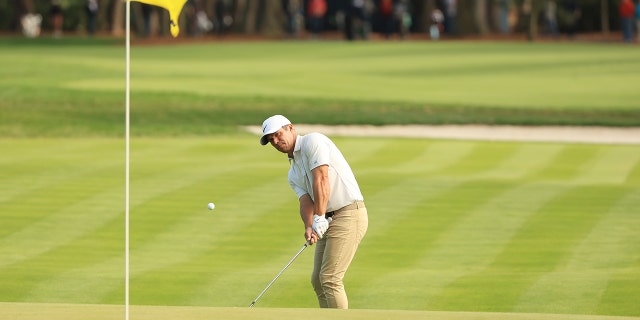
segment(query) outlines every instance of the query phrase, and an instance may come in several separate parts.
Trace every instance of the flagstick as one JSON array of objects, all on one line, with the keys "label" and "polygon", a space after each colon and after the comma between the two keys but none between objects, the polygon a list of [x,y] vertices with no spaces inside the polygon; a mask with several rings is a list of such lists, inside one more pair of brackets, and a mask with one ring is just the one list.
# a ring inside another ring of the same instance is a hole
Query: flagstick
[{"label": "flagstick", "polygon": [[125,254],[125,320],[129,320],[129,269],[130,265],[129,256],[129,216],[130,176],[130,1],[126,0],[126,15],[125,13],[126,25],[126,101],[125,132],[126,157],[125,174]]}]

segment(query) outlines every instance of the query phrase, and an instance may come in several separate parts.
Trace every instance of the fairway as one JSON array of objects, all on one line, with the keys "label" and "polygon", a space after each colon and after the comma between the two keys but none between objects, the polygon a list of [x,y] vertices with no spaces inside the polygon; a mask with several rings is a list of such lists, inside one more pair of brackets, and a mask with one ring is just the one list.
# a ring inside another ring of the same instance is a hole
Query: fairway
[{"label": "fairway", "polygon": [[[476,142],[418,139],[334,138],[346,153],[362,186],[370,213],[370,228],[345,282],[355,309],[387,309],[639,316],[640,276],[637,255],[640,250],[638,204],[640,200],[640,148],[636,145],[610,145]],[[284,157],[259,144],[253,135],[200,138],[137,138],[132,142],[131,277],[131,299],[132,305],[246,307],[302,244],[297,206],[284,177],[288,164]],[[120,139],[42,139],[0,139],[0,147],[13,156],[2,158],[0,253],[1,301],[88,304],[121,304],[124,295],[123,145]],[[311,308],[316,305],[308,279],[312,254],[306,251],[260,301],[258,307]],[[214,212],[206,208],[207,202],[217,203]]]}]

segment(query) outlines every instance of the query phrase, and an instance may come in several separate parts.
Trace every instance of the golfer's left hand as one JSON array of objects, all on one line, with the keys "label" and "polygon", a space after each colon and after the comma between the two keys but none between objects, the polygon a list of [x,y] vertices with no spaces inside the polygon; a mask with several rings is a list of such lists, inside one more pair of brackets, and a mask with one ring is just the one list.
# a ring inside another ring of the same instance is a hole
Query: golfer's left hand
[{"label": "golfer's left hand", "polygon": [[312,228],[314,232],[318,237],[318,238],[322,239],[322,238],[324,234],[327,230],[329,226],[329,222],[328,221],[324,216],[314,215],[313,218]]},{"label": "golfer's left hand", "polygon": [[316,243],[319,240],[318,237],[313,231],[311,227],[307,227],[305,230],[305,232],[304,236],[308,244],[308,245],[312,245]]}]

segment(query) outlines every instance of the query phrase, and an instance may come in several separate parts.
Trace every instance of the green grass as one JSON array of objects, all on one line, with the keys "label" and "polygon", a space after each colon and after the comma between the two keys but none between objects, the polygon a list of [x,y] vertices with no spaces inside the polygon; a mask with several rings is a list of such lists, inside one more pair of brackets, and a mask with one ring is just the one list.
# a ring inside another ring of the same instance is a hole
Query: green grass
[{"label": "green grass", "polygon": [[[638,318],[629,317],[538,314],[514,313],[480,313],[458,312],[418,311],[388,310],[334,310],[328,309],[316,310],[293,308],[259,308],[254,309],[242,308],[181,307],[139,306],[131,306],[131,318],[143,320],[170,319],[190,319],[194,320],[207,319],[235,320],[254,319],[275,320],[300,318],[300,314],[304,314],[306,319],[315,320],[325,319],[348,320],[377,320],[396,319],[417,320],[425,319],[448,320],[593,320],[633,320]],[[85,320],[89,314],[93,320],[121,319],[124,313],[124,307],[111,305],[80,305],[58,304],[8,303],[0,303],[0,310],[4,311],[3,315],[15,320],[40,320],[43,315],[47,315],[47,319],[56,320]]]},{"label": "green grass", "polygon": [[[284,112],[299,123],[388,124],[426,123],[432,124],[453,123],[596,125],[640,126],[639,92],[632,89],[640,71],[636,46],[567,43],[558,44],[454,42],[358,43],[330,42],[267,42],[263,43],[234,43],[188,44],[173,46],[133,46],[131,53],[131,91],[133,135],[204,135],[223,132],[233,132],[237,124],[256,124],[274,111]],[[0,59],[4,62],[0,75],[0,136],[122,136],[125,78],[125,53],[122,44],[93,40],[84,45],[77,39],[58,44],[0,39]]]},{"label": "green grass", "polygon": [[[617,45],[448,42],[366,43],[317,42],[195,44],[174,46],[134,46],[132,53],[131,264],[131,300],[134,318],[249,318],[253,311],[262,318],[290,318],[317,306],[309,282],[312,252],[305,251],[259,302],[260,311],[244,309],[303,244],[295,197],[286,183],[287,160],[268,147],[260,147],[256,137],[238,129],[239,125],[257,125],[269,114],[284,113],[297,123],[355,124],[462,123],[555,124],[640,126],[639,93],[631,88],[640,70],[636,47]],[[640,317],[640,233],[640,148],[636,145],[610,145],[460,141],[420,139],[334,138],[358,176],[370,214],[370,228],[345,281],[353,310],[343,314],[327,310],[308,312],[310,317],[362,319],[607,319],[611,316]],[[27,41],[0,39],[0,143],[0,314],[26,320],[45,315],[55,320],[121,314],[124,297],[124,50],[121,43],[98,39],[84,45],[77,39]],[[207,202],[216,202],[216,211],[206,210]]]},{"label": "green grass", "polygon": [[[364,192],[370,216],[370,228],[346,279],[352,308],[373,309],[640,316],[636,301],[640,294],[639,244],[640,150],[637,146],[477,142],[409,139],[334,138],[350,160]],[[287,160],[268,147],[260,147],[254,135],[199,138],[135,138],[132,143],[131,228],[131,301],[133,305],[231,307],[246,307],[303,243],[296,202],[286,182]],[[3,285],[0,301],[87,304],[121,304],[124,292],[123,143],[121,139],[71,138],[11,139],[0,139],[0,147],[13,156],[2,158],[0,210],[3,222],[0,226],[0,275]],[[306,251],[259,302],[259,307],[290,308],[313,308],[316,304],[308,279],[312,254]],[[211,200],[217,204],[215,211],[205,209]]]}]

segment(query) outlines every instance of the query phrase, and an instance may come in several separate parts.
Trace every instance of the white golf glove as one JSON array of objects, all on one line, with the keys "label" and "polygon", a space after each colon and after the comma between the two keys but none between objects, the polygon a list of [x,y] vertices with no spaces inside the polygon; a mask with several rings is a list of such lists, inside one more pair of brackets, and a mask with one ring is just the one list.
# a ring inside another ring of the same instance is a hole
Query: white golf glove
[{"label": "white golf glove", "polygon": [[323,216],[314,215],[313,218],[312,229],[320,239],[322,238],[324,234],[327,230],[329,225],[329,221]]}]

